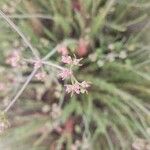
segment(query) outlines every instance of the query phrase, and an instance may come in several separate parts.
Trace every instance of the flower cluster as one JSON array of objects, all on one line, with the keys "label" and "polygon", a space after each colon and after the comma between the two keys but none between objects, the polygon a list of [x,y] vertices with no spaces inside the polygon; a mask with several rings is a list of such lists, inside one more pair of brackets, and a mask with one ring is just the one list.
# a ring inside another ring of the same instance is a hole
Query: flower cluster
[{"label": "flower cluster", "polygon": [[44,72],[39,72],[35,74],[35,76],[37,79],[38,80],[43,81],[45,79],[46,75],[46,73]]},{"label": "flower cluster", "polygon": [[65,85],[66,87],[66,91],[67,93],[71,93],[71,95],[75,93],[78,94],[83,93],[87,93],[87,88],[90,86],[89,83],[88,83],[85,81],[84,81],[80,83],[78,82],[77,82],[73,84],[69,84]]},{"label": "flower cluster", "polygon": [[[40,70],[41,71],[38,71],[35,75],[36,79],[42,81],[46,78],[46,73],[45,72]],[[33,66],[34,64],[34,69],[40,69],[43,65],[43,63],[41,59],[37,59],[39,60],[35,60]]]},{"label": "flower cluster", "polygon": [[42,60],[38,59],[40,60],[36,60],[34,63],[34,69],[38,69],[38,68],[42,67]]},{"label": "flower cluster", "polygon": [[7,57],[6,62],[6,63],[12,66],[13,67],[18,67],[19,66],[19,62],[21,58],[21,55],[19,51],[17,50],[15,50]]},{"label": "flower cluster", "polygon": [[72,59],[71,56],[65,55],[66,56],[62,56],[62,62],[66,64],[72,65],[73,67],[73,65],[80,66],[83,64],[80,64],[80,60],[81,62],[82,58],[78,59],[76,58]]},{"label": "flower cluster", "polygon": [[66,69],[62,69],[60,73],[57,75],[63,79],[61,80],[64,80],[72,76],[72,71],[68,69],[64,68]]},{"label": "flower cluster", "polygon": [[69,65],[69,69],[65,69],[67,68],[62,69],[60,73],[59,74],[59,78],[60,76],[62,80],[64,80],[70,78],[71,80],[71,84],[67,84],[65,85],[66,89],[67,94],[68,93],[71,93],[72,96],[74,93],[78,94],[83,93],[87,93],[87,88],[90,86],[88,82],[84,81],[80,83],[80,81],[79,83],[75,77],[74,78],[73,72],[72,70],[73,66],[80,66],[83,64],[80,64],[80,60],[81,62],[82,58],[81,59],[77,59],[76,57],[72,59],[71,56],[67,55],[62,55],[62,57],[61,61],[65,64]]}]

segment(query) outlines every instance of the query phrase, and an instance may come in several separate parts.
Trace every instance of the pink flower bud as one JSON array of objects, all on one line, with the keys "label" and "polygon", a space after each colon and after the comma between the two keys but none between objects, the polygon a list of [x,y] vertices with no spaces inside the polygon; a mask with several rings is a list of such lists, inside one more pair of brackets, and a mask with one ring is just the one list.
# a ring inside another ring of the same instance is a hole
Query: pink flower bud
[{"label": "pink flower bud", "polygon": [[8,57],[6,60],[7,61],[5,62],[13,67],[17,67],[19,64],[20,58],[21,60],[20,52],[18,50],[14,50]]},{"label": "pink flower bud", "polygon": [[79,84],[76,83],[72,85],[67,84],[66,86],[65,84],[66,88],[66,92],[68,93],[75,94],[73,93],[80,94],[80,88]]},{"label": "pink flower bud", "polygon": [[37,79],[43,81],[45,79],[46,75],[44,72],[38,72],[35,76]]},{"label": "pink flower bud", "polygon": [[68,54],[68,50],[66,46],[62,44],[63,45],[59,45],[57,49],[58,53],[60,53],[62,55],[67,55]]},{"label": "pink flower bud", "polygon": [[72,75],[72,71],[68,69],[64,69],[57,75],[63,79],[61,80],[64,80]]},{"label": "pink flower bud", "polygon": [[67,56],[62,56],[62,62],[66,64],[72,64],[72,58],[70,56],[66,55]]},{"label": "pink flower bud", "polygon": [[37,69],[41,67],[42,67],[42,60],[36,60],[34,63],[34,68]]},{"label": "pink flower bud", "polygon": [[0,92],[4,91],[6,87],[4,83],[0,83]]}]

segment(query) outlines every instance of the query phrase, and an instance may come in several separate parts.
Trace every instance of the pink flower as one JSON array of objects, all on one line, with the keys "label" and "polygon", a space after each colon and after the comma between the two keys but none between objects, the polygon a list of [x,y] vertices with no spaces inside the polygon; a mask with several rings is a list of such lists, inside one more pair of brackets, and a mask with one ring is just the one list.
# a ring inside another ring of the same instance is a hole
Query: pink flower
[{"label": "pink flower", "polygon": [[68,50],[66,46],[62,44],[60,45],[59,45],[57,49],[58,53],[60,53],[62,55],[67,55],[68,54]]},{"label": "pink flower", "polygon": [[66,86],[66,92],[69,93],[73,93],[74,92],[73,87],[73,85],[68,84],[64,86]]},{"label": "pink flower", "polygon": [[0,91],[4,91],[5,89],[6,88],[4,83],[0,83]]},{"label": "pink flower", "polygon": [[67,93],[71,93],[71,95],[75,93],[78,94],[83,93],[87,93],[87,89],[85,88],[88,88],[90,85],[85,81],[81,82],[83,83],[78,83],[78,82],[74,84],[69,84],[65,85],[66,87],[66,91]]},{"label": "pink flower", "polygon": [[73,89],[76,94],[80,94],[80,87],[78,83],[76,83],[73,85]]},{"label": "pink flower", "polygon": [[57,75],[63,79],[61,80],[64,80],[72,75],[72,71],[68,69],[64,69]]},{"label": "pink flower", "polygon": [[75,94],[73,93],[80,94],[80,87],[78,83],[76,83],[72,85],[68,84],[64,86],[66,86],[66,92],[68,93]]},{"label": "pink flower", "polygon": [[42,67],[42,60],[36,60],[34,63],[34,69],[38,69],[38,68]]},{"label": "pink flower", "polygon": [[13,67],[17,67],[19,65],[20,57],[21,59],[20,54],[20,52],[18,50],[14,50],[8,57],[6,60],[7,61],[5,62]]},{"label": "pink flower", "polygon": [[62,62],[66,64],[72,64],[72,58],[70,56],[66,55],[64,56],[62,56]]},{"label": "pink flower", "polygon": [[47,75],[43,72],[38,72],[35,76],[37,79],[43,81],[46,76]]},{"label": "pink flower", "polygon": [[75,58],[72,60],[71,56],[65,55],[66,56],[62,56],[62,61],[63,63],[72,65],[81,66],[83,64],[80,64],[80,60],[81,62],[82,58],[79,59]]},{"label": "pink flower", "polygon": [[81,38],[79,41],[78,45],[77,52],[80,57],[85,56],[87,55],[88,51],[89,44],[89,40],[88,40]]}]

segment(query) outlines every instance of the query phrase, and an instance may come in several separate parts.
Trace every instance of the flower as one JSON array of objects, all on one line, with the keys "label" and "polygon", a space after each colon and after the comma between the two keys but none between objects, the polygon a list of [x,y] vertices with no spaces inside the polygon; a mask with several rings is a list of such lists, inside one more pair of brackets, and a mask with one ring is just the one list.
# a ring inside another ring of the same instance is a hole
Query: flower
[{"label": "flower", "polygon": [[78,94],[83,93],[87,93],[87,90],[86,89],[90,86],[89,83],[88,83],[85,81],[81,82],[83,83],[76,82],[75,84],[69,84],[65,85],[66,87],[66,92],[69,93],[74,94],[74,93]]},{"label": "flower", "polygon": [[72,64],[78,66],[82,66],[82,64],[80,64],[80,60],[81,62],[82,58],[79,59],[75,58],[74,57],[73,62]]},{"label": "flower", "polygon": [[73,94],[76,93],[76,94],[80,94],[80,87],[78,83],[76,83],[72,85],[70,84],[65,85],[66,87],[66,92],[69,93]]},{"label": "flower", "polygon": [[45,72],[38,72],[35,76],[37,79],[43,81],[46,76]]},{"label": "flower", "polygon": [[84,88],[88,88],[90,86],[88,82],[84,81],[81,83],[81,86]]},{"label": "flower", "polygon": [[34,63],[34,69],[37,69],[41,67],[42,65],[42,60],[38,59],[40,60],[36,60]]},{"label": "flower", "polygon": [[19,64],[20,58],[21,60],[20,53],[18,50],[15,50],[7,57],[6,62],[6,63],[12,66],[13,67],[17,67]]},{"label": "flower", "polygon": [[65,55],[67,56],[62,56],[62,62],[66,64],[72,64],[72,60],[71,56]]},{"label": "flower", "polygon": [[68,69],[64,69],[57,75],[63,79],[61,80],[64,80],[72,75],[72,71]]},{"label": "flower", "polygon": [[60,45],[59,44],[57,49],[58,53],[60,53],[62,55],[67,55],[68,54],[68,50],[66,46],[63,44]]},{"label": "flower", "polygon": [[5,89],[5,84],[4,83],[0,83],[0,91],[4,91]]},{"label": "flower", "polygon": [[73,89],[76,94],[80,94],[80,87],[78,83],[76,83],[73,85]]},{"label": "flower", "polygon": [[88,51],[89,44],[89,40],[88,39],[84,39],[82,38],[80,39],[79,39],[77,51],[78,55],[82,57],[87,55]]},{"label": "flower", "polygon": [[61,59],[63,63],[72,65],[81,66],[83,64],[80,64],[80,62],[82,59],[83,58],[77,59],[76,57],[72,60],[71,56],[66,55],[61,57],[63,58]]}]

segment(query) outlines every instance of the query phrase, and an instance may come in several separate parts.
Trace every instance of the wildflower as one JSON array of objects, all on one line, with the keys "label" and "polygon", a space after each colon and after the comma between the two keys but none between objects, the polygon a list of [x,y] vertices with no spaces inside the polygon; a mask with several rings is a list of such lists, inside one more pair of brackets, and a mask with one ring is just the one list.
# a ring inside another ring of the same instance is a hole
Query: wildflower
[{"label": "wildflower", "polygon": [[90,85],[88,82],[84,81],[81,83],[80,82],[81,87],[80,91],[82,92],[80,93],[88,93],[87,90],[88,87],[89,89]]},{"label": "wildflower", "polygon": [[69,93],[73,93],[74,92],[73,89],[73,85],[69,84],[65,85],[66,87],[66,92]]},{"label": "wildflower", "polygon": [[4,91],[5,89],[5,84],[4,83],[0,83],[0,91]]},{"label": "wildflower", "polygon": [[65,55],[66,56],[62,56],[62,61],[63,63],[72,65],[81,66],[83,64],[80,64],[80,60],[81,62],[82,58],[79,59],[75,58],[72,60],[71,56]]},{"label": "wildflower", "polygon": [[37,79],[43,81],[46,76],[47,75],[43,72],[38,72],[35,76]]},{"label": "wildflower", "polygon": [[18,50],[14,50],[8,57],[6,60],[6,63],[12,66],[13,67],[17,67],[19,64],[20,58],[21,60],[20,53]]},{"label": "wildflower", "polygon": [[64,69],[59,73],[58,77],[59,75],[62,79],[63,80],[64,80],[72,75],[72,71],[68,69]]},{"label": "wildflower", "polygon": [[76,94],[80,94],[80,87],[78,83],[76,83],[73,85],[73,89]]},{"label": "wildflower", "polygon": [[82,59],[81,57],[80,59],[74,58],[73,61],[73,65],[80,66],[82,66],[82,64],[80,64],[80,62]]},{"label": "wildflower", "polygon": [[87,90],[86,89],[90,86],[89,83],[88,83],[85,81],[84,81],[81,83],[76,82],[75,84],[69,84],[65,85],[66,87],[66,92],[69,93],[74,94],[74,93],[78,94],[83,93],[87,93]]},{"label": "wildflower", "polygon": [[68,50],[66,46],[62,44],[60,45],[59,45],[57,49],[58,53],[60,53],[60,54],[65,56],[66,55],[68,54]]},{"label": "wildflower", "polygon": [[88,88],[90,86],[88,82],[84,81],[81,83],[81,86],[84,88]]},{"label": "wildflower", "polygon": [[66,64],[72,64],[72,58],[70,56],[66,55],[67,56],[62,56],[62,62]]},{"label": "wildflower", "polygon": [[38,68],[42,67],[42,60],[36,60],[34,63],[34,69],[38,69]]},{"label": "wildflower", "polygon": [[73,94],[76,93],[76,94],[80,94],[80,87],[78,83],[76,83],[72,85],[70,84],[65,85],[66,87],[66,92],[69,93]]},{"label": "wildflower", "polygon": [[77,51],[78,55],[82,57],[83,56],[85,56],[88,52],[89,40],[81,38],[79,41]]}]

